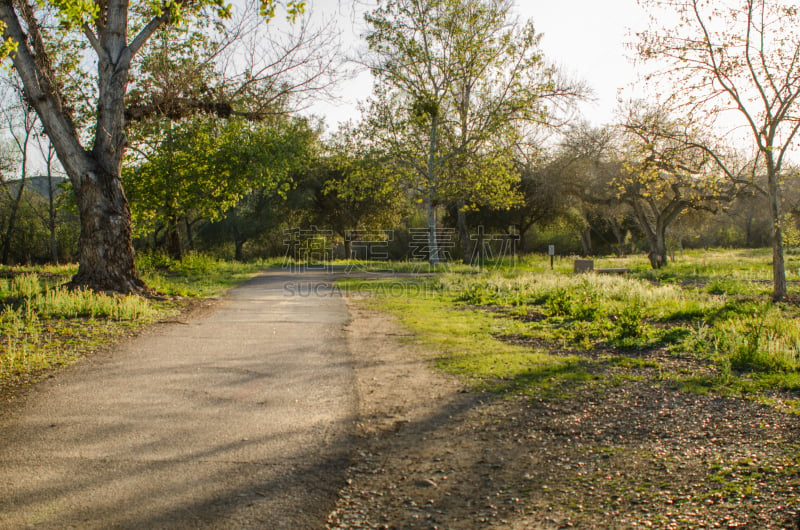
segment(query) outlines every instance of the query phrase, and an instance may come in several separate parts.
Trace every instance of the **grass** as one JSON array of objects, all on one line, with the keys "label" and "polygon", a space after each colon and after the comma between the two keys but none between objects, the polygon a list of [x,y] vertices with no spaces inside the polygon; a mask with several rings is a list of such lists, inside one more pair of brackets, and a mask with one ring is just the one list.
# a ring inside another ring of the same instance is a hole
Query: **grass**
[{"label": "grass", "polygon": [[189,253],[180,261],[173,260],[162,254],[138,256],[137,265],[144,280],[152,289],[169,296],[198,297],[214,297],[248,279],[258,271],[274,267],[281,263],[282,259],[262,260],[244,263],[220,260],[201,254]]},{"label": "grass", "polygon": [[185,303],[178,297],[205,298],[216,296],[273,264],[265,261],[244,264],[227,262],[196,254],[191,254],[179,263],[162,256],[145,255],[138,258],[137,264],[144,280],[153,289],[168,298],[162,300],[148,299],[137,296],[114,296],[90,291],[68,290],[63,286],[76,271],[76,265],[33,267],[0,267],[0,393],[6,393],[22,384],[34,381],[53,368],[71,363],[103,346],[135,333],[148,324],[171,317],[180,312]]},{"label": "grass", "polygon": [[[472,382],[476,388],[496,392],[526,393],[528,385],[526,381],[540,381],[544,387],[560,378],[572,378],[580,371],[577,357],[557,357],[498,340],[494,336],[508,331],[503,321],[492,314],[479,311],[465,311],[442,302],[440,290],[441,284],[436,280],[408,280],[355,280],[339,281],[339,287],[345,292],[365,292],[370,289],[383,295],[368,302],[379,308],[396,314],[406,326],[418,333],[420,343],[429,348],[437,366],[444,371],[458,375]],[[411,296],[396,296],[403,291]]]},{"label": "grass", "polygon": [[[658,356],[669,358],[693,359],[697,369],[691,373],[671,370],[653,361],[643,361],[658,366],[658,379],[689,391],[756,395],[776,388],[796,393],[800,387],[800,308],[792,304],[769,303],[770,252],[763,250],[724,251],[688,252],[663,270],[652,271],[643,257],[599,259],[596,267],[630,268],[630,275],[571,275],[571,263],[557,259],[552,271],[547,256],[527,256],[515,262],[495,263],[481,270],[463,267],[426,277],[397,280],[349,280],[339,285],[360,292],[375,292],[370,304],[396,314],[434,353],[438,367],[472,381],[476,386],[501,392],[552,393],[555,387],[602,382],[612,356],[616,369],[626,368],[620,357],[628,358],[631,369],[643,367],[636,359]],[[789,281],[800,281],[800,259],[790,254],[787,258]],[[607,379],[620,380],[617,371]]]}]

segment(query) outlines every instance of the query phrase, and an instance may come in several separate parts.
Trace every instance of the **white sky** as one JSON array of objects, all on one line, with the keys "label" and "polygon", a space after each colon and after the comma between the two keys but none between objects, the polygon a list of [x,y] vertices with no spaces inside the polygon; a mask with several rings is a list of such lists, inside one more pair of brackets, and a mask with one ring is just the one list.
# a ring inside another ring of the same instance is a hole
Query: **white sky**
[{"label": "white sky", "polygon": [[[627,58],[631,53],[624,44],[631,41],[630,32],[645,29],[647,16],[634,0],[516,0],[516,10],[523,20],[532,19],[537,32],[543,33],[542,46],[545,57],[571,76],[585,81],[594,92],[595,101],[582,104],[580,108],[584,116],[596,126],[613,120],[619,89],[626,89],[636,81],[633,65]],[[313,106],[308,112],[324,116],[329,129],[334,129],[337,123],[358,117],[357,103],[369,95],[371,88],[371,76],[365,72],[356,78],[343,84],[339,91],[342,101],[334,103],[320,103]],[[338,4],[338,9],[331,6],[336,0],[320,0],[312,5],[311,10],[328,7],[333,12],[342,12],[337,18],[341,28],[343,40],[351,45],[355,54],[361,42],[358,35],[363,31],[362,17],[352,17],[352,12]]]}]

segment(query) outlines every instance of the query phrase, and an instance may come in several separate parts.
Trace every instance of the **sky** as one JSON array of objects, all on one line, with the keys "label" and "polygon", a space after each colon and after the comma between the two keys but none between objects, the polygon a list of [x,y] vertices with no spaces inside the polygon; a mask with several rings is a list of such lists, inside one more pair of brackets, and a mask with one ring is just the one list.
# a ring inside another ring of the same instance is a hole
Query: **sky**
[{"label": "sky", "polygon": [[[619,90],[628,88],[637,81],[633,65],[627,57],[632,54],[624,45],[633,39],[630,33],[646,28],[646,15],[634,0],[565,0],[553,1],[531,0],[516,0],[515,10],[523,20],[532,19],[537,31],[543,34],[541,47],[547,60],[558,66],[571,77],[583,80],[593,91],[595,100],[581,104],[580,110],[586,119],[596,126],[613,121]],[[316,103],[306,112],[324,116],[329,129],[334,129],[336,124],[359,116],[357,102],[368,97],[371,89],[371,77],[366,71],[342,85],[339,90],[341,101]],[[350,10],[342,10],[340,5],[335,19],[342,33],[342,38],[354,56],[363,42],[358,38],[364,29],[360,17],[353,17]],[[335,0],[321,0],[316,6],[326,3],[334,4]]]}]

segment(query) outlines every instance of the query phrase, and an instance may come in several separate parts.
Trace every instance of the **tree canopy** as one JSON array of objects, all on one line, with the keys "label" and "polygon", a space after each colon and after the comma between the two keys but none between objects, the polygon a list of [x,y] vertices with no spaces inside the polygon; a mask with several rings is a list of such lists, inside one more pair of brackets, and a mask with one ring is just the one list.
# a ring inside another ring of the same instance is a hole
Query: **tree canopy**
[{"label": "tree canopy", "polygon": [[375,93],[367,113],[366,136],[408,168],[411,186],[425,204],[428,220],[430,261],[435,264],[439,260],[436,237],[437,205],[455,200],[460,201],[461,206],[505,203],[511,207],[519,198],[514,188],[519,176],[513,170],[512,157],[519,123],[527,121],[547,122],[552,113],[554,104],[580,95],[580,88],[561,82],[556,70],[546,63],[539,48],[540,37],[530,23],[520,24],[511,13],[511,3],[506,0],[389,0],[365,16],[370,28],[366,36],[372,54],[369,65],[375,77]]}]

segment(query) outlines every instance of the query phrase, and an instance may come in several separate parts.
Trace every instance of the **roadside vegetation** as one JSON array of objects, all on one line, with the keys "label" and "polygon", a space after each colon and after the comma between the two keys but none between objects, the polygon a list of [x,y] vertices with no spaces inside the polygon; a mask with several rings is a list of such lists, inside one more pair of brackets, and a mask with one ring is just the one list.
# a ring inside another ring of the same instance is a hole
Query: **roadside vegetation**
[{"label": "roadside vegetation", "polygon": [[[454,433],[479,432],[465,441],[490,469],[484,489],[493,501],[461,507],[451,497],[439,499],[441,513],[482,513],[492,519],[550,521],[556,527],[631,527],[642,525],[664,528],[724,527],[787,528],[797,525],[796,491],[800,488],[800,450],[796,441],[800,400],[800,258],[788,255],[789,302],[772,304],[767,250],[687,252],[668,267],[652,271],[645,257],[596,259],[596,267],[629,267],[628,275],[571,274],[571,260],[557,260],[553,272],[546,257],[525,257],[515,265],[507,263],[443,274],[343,280],[339,285],[342,292],[366,296],[361,304],[394,314],[413,335],[407,339],[425,350],[439,370],[458,376],[478,397],[473,423],[451,427]],[[466,489],[449,492],[454,498],[470,497]],[[421,504],[412,488],[402,493]],[[462,448],[458,462],[470,460]]]},{"label": "roadside vegetation", "polygon": [[[773,304],[770,299],[770,271],[765,251],[754,250],[688,251],[667,269],[651,270],[645,257],[597,259],[596,268],[629,268],[627,275],[571,274],[572,260],[558,259],[552,271],[546,256],[527,256],[515,263],[490,263],[484,268],[457,266],[453,271],[420,277],[343,280],[340,285],[345,292],[376,293],[369,303],[396,314],[425,342],[441,353],[436,362],[446,371],[467,376],[482,388],[536,394],[580,377],[595,384],[604,382],[598,374],[608,367],[652,367],[661,381],[691,391],[749,395],[757,400],[777,390],[800,392],[800,255],[788,255],[789,280],[794,292],[790,302]],[[799,409],[800,400],[787,397],[786,406]],[[672,370],[675,363],[684,367]]]},{"label": "roadside vegetation", "polygon": [[146,298],[135,295],[112,295],[85,290],[68,290],[65,285],[76,271],[76,265],[0,267],[0,396],[7,393],[20,385],[38,380],[51,369],[68,364],[108,344],[139,332],[146,325],[174,318],[199,299],[215,297],[270,265],[267,261],[244,263],[224,261],[197,254],[190,254],[181,261],[172,260],[162,255],[143,255],[137,260],[140,270],[150,286],[159,294],[154,298]]}]

